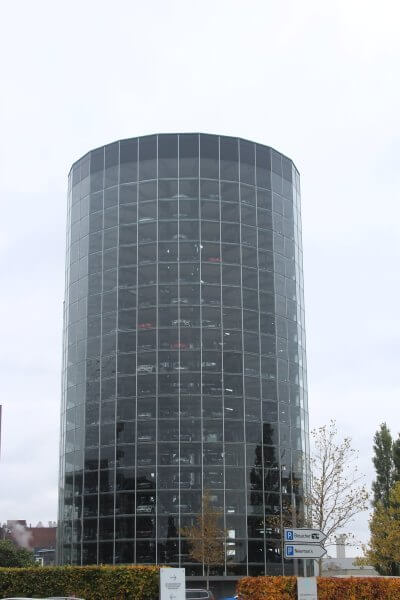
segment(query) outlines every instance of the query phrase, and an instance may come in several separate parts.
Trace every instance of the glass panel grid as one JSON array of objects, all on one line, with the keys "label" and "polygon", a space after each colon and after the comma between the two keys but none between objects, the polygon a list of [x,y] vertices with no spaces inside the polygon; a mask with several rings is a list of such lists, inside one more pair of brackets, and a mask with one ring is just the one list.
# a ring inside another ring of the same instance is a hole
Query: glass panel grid
[{"label": "glass panel grid", "polygon": [[226,563],[216,574],[289,572],[269,529],[264,525],[270,515],[282,514],[289,505],[301,506],[301,481],[307,482],[308,433],[299,183],[298,173],[287,158],[268,148],[241,139],[196,135],[149,136],[127,140],[94,151],[73,166],[69,181],[67,240],[66,296],[64,321],[63,384],[59,511],[61,526],[58,544],[60,561],[84,564],[103,562],[165,562],[195,569],[178,531],[200,511],[202,493],[209,488],[213,503],[222,509],[223,525],[228,531]]}]

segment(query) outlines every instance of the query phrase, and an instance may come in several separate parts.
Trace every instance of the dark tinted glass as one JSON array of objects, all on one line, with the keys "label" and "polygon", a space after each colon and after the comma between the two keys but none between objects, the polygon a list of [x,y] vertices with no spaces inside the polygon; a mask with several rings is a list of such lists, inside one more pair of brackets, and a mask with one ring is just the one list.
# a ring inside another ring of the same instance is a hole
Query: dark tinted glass
[{"label": "dark tinted glass", "polygon": [[124,140],[120,142],[120,182],[125,183],[135,181],[137,180],[137,169],[138,147],[138,139],[132,140]]},{"label": "dark tinted glass", "polygon": [[230,180],[237,181],[239,177],[238,160],[238,141],[236,138],[220,137],[220,176],[222,180]]},{"label": "dark tinted glass", "polygon": [[200,135],[200,177],[217,179],[219,175],[219,141],[217,136]]},{"label": "dark tinted glass", "polygon": [[199,135],[194,135],[184,134],[179,136],[179,177],[195,177],[199,175]]},{"label": "dark tinted glass", "polygon": [[97,191],[103,188],[104,166],[104,148],[100,148],[91,152],[90,163],[90,170],[91,180],[90,191],[93,192]]},{"label": "dark tinted glass", "polygon": [[158,178],[169,177],[177,177],[178,173],[178,135],[160,135],[158,139]]},{"label": "dark tinted glass", "polygon": [[255,183],[255,144],[244,140],[240,140],[240,180],[245,183],[248,183],[254,185]]},{"label": "dark tinted glass", "polygon": [[222,512],[228,535],[226,564],[216,568],[215,575],[278,574],[282,571],[279,533],[264,528],[265,515],[301,516],[306,442],[307,407],[301,255],[297,240],[299,233],[299,179],[290,160],[270,148],[241,139],[201,134],[161,134],[112,143],[88,154],[74,165],[71,172],[73,187],[69,191],[70,220],[65,308],[62,423],[63,427],[62,472],[60,504],[60,557],[64,563],[164,563],[187,568],[187,574],[202,576],[202,566],[193,564],[179,528],[193,523],[201,508],[202,489],[210,490],[210,503]]},{"label": "dark tinted glass", "polygon": [[139,138],[139,180],[153,179],[157,177],[157,136],[146,136],[148,137]]}]

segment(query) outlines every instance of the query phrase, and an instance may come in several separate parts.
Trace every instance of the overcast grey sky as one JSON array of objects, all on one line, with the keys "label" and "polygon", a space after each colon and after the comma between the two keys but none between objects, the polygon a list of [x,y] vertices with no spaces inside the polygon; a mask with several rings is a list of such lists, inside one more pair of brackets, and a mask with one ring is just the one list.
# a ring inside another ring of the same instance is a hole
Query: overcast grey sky
[{"label": "overcast grey sky", "polygon": [[[3,444],[0,465],[0,521],[26,518],[30,523],[56,519],[60,388],[61,344],[67,174],[72,162],[90,149],[121,138],[159,132],[198,131],[240,136],[274,147],[293,159],[301,173],[310,420],[313,427],[336,418],[342,434],[351,436],[360,453],[360,466],[370,483],[373,473],[371,462],[372,435],[385,419],[396,436],[400,429],[399,390],[399,273],[400,39],[398,33],[400,10],[397,0],[274,1],[194,0],[35,1],[3,2],[0,17],[0,171],[1,200],[0,243],[1,294],[0,401],[3,405]],[[368,531],[366,514],[355,522],[356,533],[365,539]]]}]

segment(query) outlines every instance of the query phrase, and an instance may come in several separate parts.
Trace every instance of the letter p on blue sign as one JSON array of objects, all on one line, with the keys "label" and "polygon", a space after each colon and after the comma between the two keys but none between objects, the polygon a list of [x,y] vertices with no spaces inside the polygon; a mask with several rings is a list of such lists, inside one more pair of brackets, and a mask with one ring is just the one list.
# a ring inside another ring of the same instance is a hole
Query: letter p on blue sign
[{"label": "letter p on blue sign", "polygon": [[293,541],[294,537],[293,532],[292,530],[287,530],[286,533],[286,539],[289,541]]}]

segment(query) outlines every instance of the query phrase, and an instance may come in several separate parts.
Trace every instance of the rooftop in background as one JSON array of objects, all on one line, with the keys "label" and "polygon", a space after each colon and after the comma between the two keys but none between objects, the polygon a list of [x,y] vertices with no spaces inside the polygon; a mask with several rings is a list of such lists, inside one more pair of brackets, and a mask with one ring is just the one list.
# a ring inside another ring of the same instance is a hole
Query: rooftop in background
[{"label": "rooftop in background", "polygon": [[355,564],[356,558],[354,557],[343,558],[322,558],[322,576],[355,576],[359,577],[366,576],[377,576],[379,575],[372,566],[359,566]]},{"label": "rooftop in background", "polygon": [[8,520],[6,524],[3,525],[2,530],[3,530],[2,537],[14,541],[16,545],[26,548],[32,551],[45,548],[46,549],[51,549],[55,548],[57,527],[55,522],[49,521],[47,526],[44,526],[41,521],[35,526],[27,525],[26,520]]}]

